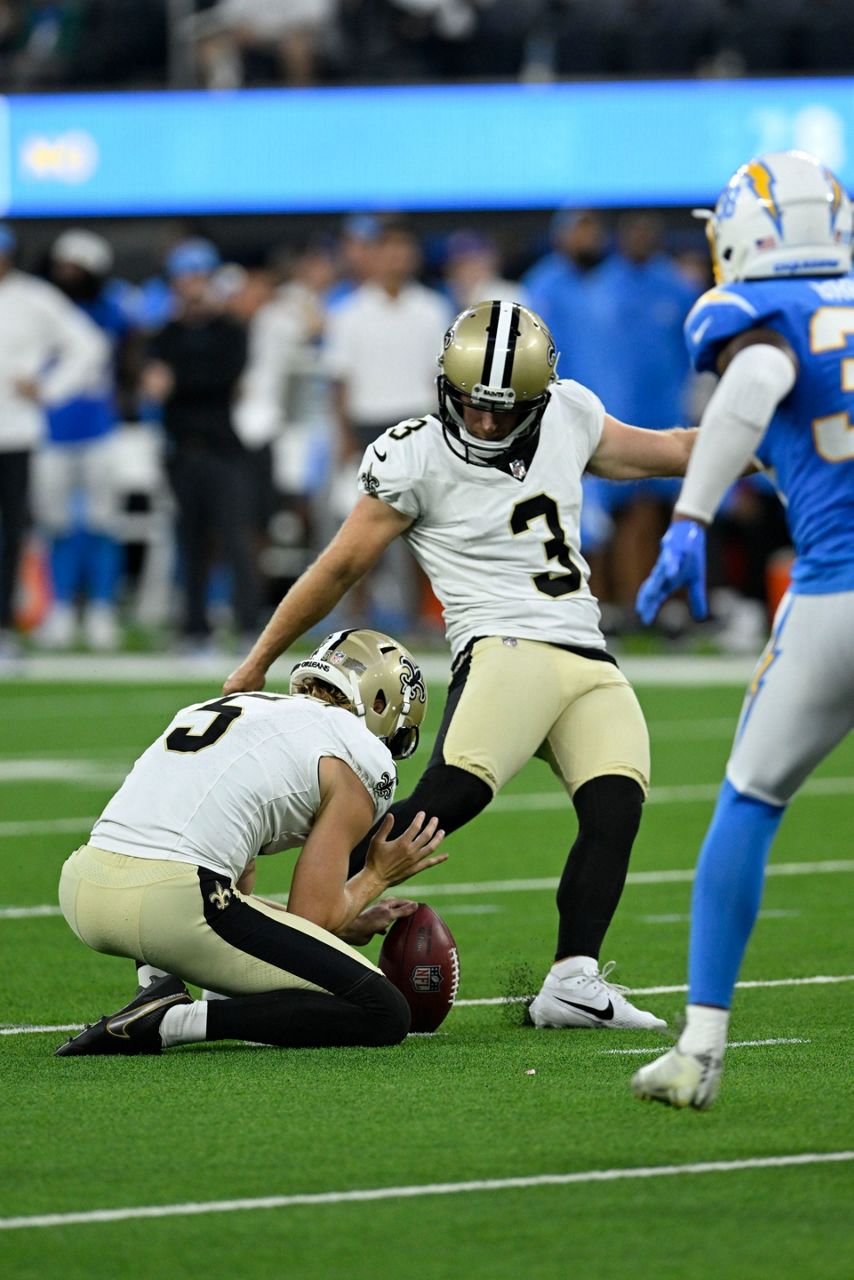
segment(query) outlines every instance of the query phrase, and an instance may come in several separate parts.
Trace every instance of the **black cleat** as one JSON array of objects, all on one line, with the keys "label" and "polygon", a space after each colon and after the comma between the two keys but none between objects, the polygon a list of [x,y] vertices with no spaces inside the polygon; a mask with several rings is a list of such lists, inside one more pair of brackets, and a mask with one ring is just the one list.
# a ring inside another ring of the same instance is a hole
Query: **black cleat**
[{"label": "black cleat", "polygon": [[155,979],[118,1012],[101,1018],[55,1050],[55,1056],[102,1055],[129,1054],[160,1054],[162,1050],[159,1029],[164,1014],[172,1005],[192,1003],[192,998],[181,980],[172,976]]}]

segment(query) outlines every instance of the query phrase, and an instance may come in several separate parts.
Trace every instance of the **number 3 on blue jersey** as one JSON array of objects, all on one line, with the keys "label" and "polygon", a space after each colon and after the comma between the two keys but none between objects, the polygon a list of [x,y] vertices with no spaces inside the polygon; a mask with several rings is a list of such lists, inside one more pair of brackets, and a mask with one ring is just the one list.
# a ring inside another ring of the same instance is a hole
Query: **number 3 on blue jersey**
[{"label": "number 3 on blue jersey", "polygon": [[[813,314],[810,324],[810,351],[816,354],[833,350],[844,350],[848,342],[854,335],[854,307],[821,307]],[[816,450],[823,459],[833,463],[851,460],[854,456],[854,423],[849,412],[841,412],[813,419],[812,428]],[[841,387],[843,392],[854,396],[854,356],[848,355],[841,358]]]}]

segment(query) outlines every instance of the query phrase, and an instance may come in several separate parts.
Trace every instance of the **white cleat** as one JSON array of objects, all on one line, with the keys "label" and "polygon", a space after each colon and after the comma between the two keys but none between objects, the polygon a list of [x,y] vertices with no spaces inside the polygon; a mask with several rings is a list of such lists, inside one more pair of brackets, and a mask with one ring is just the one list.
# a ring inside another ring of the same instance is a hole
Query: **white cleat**
[{"label": "white cleat", "polygon": [[626,997],[627,988],[607,981],[615,962],[610,962],[600,971],[595,961],[588,961],[579,969],[570,960],[557,963],[546,977],[542,989],[529,1007],[529,1014],[536,1028],[599,1028],[664,1031],[667,1023],[650,1012],[637,1009]]},{"label": "white cleat", "polygon": [[679,1108],[691,1107],[698,1110],[706,1110],[713,1104],[719,1091],[723,1062],[722,1056],[712,1052],[696,1054],[684,1052],[677,1047],[637,1071],[631,1082],[632,1091],[637,1098],[644,1100],[655,1100]]}]

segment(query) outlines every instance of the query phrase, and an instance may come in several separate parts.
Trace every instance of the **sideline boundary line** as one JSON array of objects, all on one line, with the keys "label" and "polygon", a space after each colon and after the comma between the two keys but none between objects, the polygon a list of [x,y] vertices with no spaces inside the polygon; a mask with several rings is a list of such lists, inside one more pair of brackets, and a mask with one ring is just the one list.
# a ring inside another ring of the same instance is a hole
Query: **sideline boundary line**
[{"label": "sideline boundary line", "polygon": [[296,1194],[202,1202],[193,1202],[14,1217],[0,1219],[0,1230],[9,1230],[125,1221],[129,1219],[146,1219],[286,1208],[294,1206],[317,1206],[481,1192],[673,1176],[736,1172],[753,1169],[768,1169],[848,1162],[854,1159],[854,1150],[842,1150],[675,1165],[629,1167],[448,1183],[436,1183],[362,1189],[347,1191]]}]

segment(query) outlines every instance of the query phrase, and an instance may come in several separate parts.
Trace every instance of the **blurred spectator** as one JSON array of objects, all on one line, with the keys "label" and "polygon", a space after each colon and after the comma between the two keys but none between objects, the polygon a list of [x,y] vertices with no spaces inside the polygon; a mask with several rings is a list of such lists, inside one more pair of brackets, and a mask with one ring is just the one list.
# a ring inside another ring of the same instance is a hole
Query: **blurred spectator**
[{"label": "blurred spectator", "polygon": [[15,236],[11,230],[0,223],[0,654],[13,654],[17,644],[13,632],[13,598],[23,538],[29,516],[28,499],[31,454],[41,440],[44,424],[44,409],[59,405],[92,385],[103,366],[105,343],[97,328],[53,286],[14,269]]},{"label": "blurred spectator", "polygon": [[[401,420],[432,412],[435,406],[436,358],[452,312],[443,296],[417,282],[415,276],[420,264],[420,248],[413,233],[404,222],[389,220],[382,225],[373,253],[373,277],[360,286],[331,313],[328,329],[328,368],[335,382],[337,428],[337,471],[332,501],[336,516],[343,518],[357,499],[356,472],[365,448],[384,431]],[[353,607],[366,619],[368,591],[363,582],[356,587]],[[396,601],[398,609],[410,613],[416,603],[411,599]]]},{"label": "blurred spectator", "polygon": [[8,54],[4,78],[9,87],[17,89],[46,87],[66,83],[71,79],[71,67],[80,42],[83,23],[83,0],[21,0],[19,4],[5,3],[0,10],[0,27],[4,47]]},{"label": "blurred spectator", "polygon": [[190,37],[195,44],[201,81],[205,88],[217,89],[238,87],[245,82],[246,55],[260,50],[273,55],[282,84],[307,85],[315,81],[317,49],[326,28],[335,21],[339,0],[220,0],[216,5],[193,16],[188,26]]},{"label": "blurred spectator", "polygon": [[607,252],[607,231],[600,214],[589,210],[559,210],[551,220],[552,250],[534,263],[521,280],[528,291],[531,306],[545,321],[552,333],[559,355],[558,376],[574,379],[595,390],[603,361],[612,359],[612,353],[604,351],[600,337],[591,324],[594,308],[593,300],[601,266]]},{"label": "blurred spectator", "polygon": [[374,252],[380,229],[380,219],[372,213],[353,214],[345,220],[340,233],[338,245],[339,267],[339,278],[329,286],[326,297],[327,306],[333,308],[371,278],[374,268]]},{"label": "blurred spectator", "polygon": [[336,262],[334,241],[316,237],[294,249],[277,253],[273,267],[281,282],[269,300],[251,318],[249,330],[249,356],[235,409],[235,429],[255,458],[263,449],[271,458],[265,538],[260,560],[265,576],[275,581],[277,595],[302,572],[311,557],[311,547],[323,537],[317,526],[325,511],[318,507],[328,488],[331,445],[332,399],[321,350],[326,321],[325,297],[335,277]]},{"label": "blurred spectator", "polygon": [[481,300],[496,299],[508,299],[527,305],[527,289],[519,282],[506,279],[500,274],[500,255],[497,244],[492,238],[473,231],[463,229],[453,232],[447,239],[444,269],[445,286],[454,313]]},{"label": "blurred spectator", "polygon": [[210,280],[219,264],[219,255],[208,240],[183,241],[167,258],[167,273],[177,300],[178,312],[150,342],[150,360],[143,373],[142,395],[161,405],[168,446],[168,471],[178,510],[185,602],[183,631],[188,651],[203,654],[209,649],[210,627],[206,606],[212,550],[217,552],[233,576],[231,587],[236,625],[247,635],[257,626],[258,593],[253,538],[251,474],[246,451],[233,428],[232,406],[246,358],[246,336],[240,324],[220,313],[213,296]]},{"label": "blurred spectator", "polygon": [[[606,355],[590,385],[616,418],[646,428],[667,428],[685,421],[690,372],[683,334],[684,320],[700,291],[662,250],[663,227],[659,218],[645,213],[625,214],[618,223],[617,250],[600,266],[588,321]],[[617,525],[608,554],[606,580],[597,584],[605,601],[630,611],[638,588],[656,559],[659,538],[665,529],[679,481],[653,480],[619,484],[597,480],[585,490],[586,498],[595,498]]]},{"label": "blurred spectator", "polygon": [[34,512],[38,525],[50,541],[53,605],[37,637],[46,648],[68,648],[75,642],[77,626],[76,605],[79,592],[86,601],[82,627],[88,645],[95,650],[113,650],[120,641],[116,605],[121,567],[120,547],[117,538],[120,504],[116,470],[115,429],[121,412],[117,392],[123,396],[124,417],[129,416],[139,369],[139,346],[127,316],[111,293],[109,277],[114,262],[111,246],[102,236],[79,228],[61,233],[50,250],[49,279],[100,329],[106,338],[103,366],[85,391],[48,410],[46,442],[34,459]]}]

